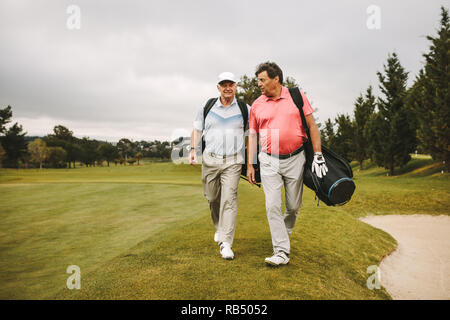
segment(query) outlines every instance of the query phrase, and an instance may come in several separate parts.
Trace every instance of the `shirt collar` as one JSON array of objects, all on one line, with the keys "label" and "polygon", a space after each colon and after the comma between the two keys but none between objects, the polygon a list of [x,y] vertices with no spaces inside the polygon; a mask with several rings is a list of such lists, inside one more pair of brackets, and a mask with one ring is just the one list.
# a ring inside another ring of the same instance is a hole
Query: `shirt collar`
[{"label": "shirt collar", "polygon": [[227,107],[223,106],[223,103],[222,105],[220,97],[219,95],[218,100],[217,102],[219,107],[227,108],[233,106],[234,104],[238,104],[237,103],[236,97],[234,97],[232,103]]},{"label": "shirt collar", "polygon": [[289,94],[290,96],[289,92],[288,88],[287,88],[283,86],[282,87],[280,97],[275,100],[271,98],[264,95],[266,102],[270,100],[271,100],[275,101],[280,99],[284,99],[288,98]]}]

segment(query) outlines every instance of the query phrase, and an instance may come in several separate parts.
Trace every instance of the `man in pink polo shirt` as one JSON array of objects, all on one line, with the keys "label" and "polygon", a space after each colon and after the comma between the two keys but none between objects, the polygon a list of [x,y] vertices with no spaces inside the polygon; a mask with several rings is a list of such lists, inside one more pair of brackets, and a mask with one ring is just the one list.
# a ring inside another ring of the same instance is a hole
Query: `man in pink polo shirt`
[{"label": "man in pink polo shirt", "polygon": [[[308,138],[298,109],[291,97],[288,89],[282,86],[283,80],[283,74],[280,68],[274,62],[267,62],[259,65],[255,73],[262,94],[252,105],[250,112],[249,122],[248,159],[255,159],[257,142],[259,137],[261,151],[258,155],[260,162],[261,180],[265,194],[266,209],[273,245],[273,256],[266,258],[265,263],[276,266],[289,263],[290,243],[289,237],[294,227],[302,200],[304,166],[305,162],[305,153],[302,146]],[[314,154],[313,170],[319,178],[326,174],[327,170],[321,151],[321,143],[319,131],[312,114],[313,110],[304,93],[300,91],[304,102],[303,110],[310,133]],[[247,176],[250,183],[255,183],[255,171],[250,160],[247,167]],[[281,210],[281,196],[283,184],[285,188],[286,209],[283,217]]]}]

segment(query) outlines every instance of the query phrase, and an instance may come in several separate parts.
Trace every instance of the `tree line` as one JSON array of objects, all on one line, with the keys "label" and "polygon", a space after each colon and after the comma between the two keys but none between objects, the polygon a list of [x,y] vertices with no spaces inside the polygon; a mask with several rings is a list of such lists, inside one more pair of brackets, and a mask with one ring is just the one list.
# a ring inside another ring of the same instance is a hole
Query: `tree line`
[{"label": "tree line", "polygon": [[111,163],[125,165],[139,164],[144,157],[149,158],[170,159],[171,145],[168,141],[135,141],[125,138],[120,139],[116,144],[84,137],[80,139],[74,136],[72,131],[61,125],[54,126],[53,133],[42,137],[27,137],[22,127],[17,122],[8,129],[4,126],[11,121],[12,113],[12,108],[9,106],[0,110],[0,166],[11,168],[32,168],[36,167],[43,168],[74,168],[77,161],[87,167],[101,165],[106,162],[108,167]]}]

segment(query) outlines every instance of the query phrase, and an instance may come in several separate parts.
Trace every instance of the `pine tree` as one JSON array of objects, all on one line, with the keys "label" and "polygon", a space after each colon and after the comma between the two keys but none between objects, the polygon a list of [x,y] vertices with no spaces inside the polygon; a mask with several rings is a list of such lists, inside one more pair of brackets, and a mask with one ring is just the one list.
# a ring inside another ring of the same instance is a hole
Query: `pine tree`
[{"label": "pine tree", "polygon": [[354,150],[353,142],[354,132],[354,126],[352,121],[349,115],[343,114],[339,114],[335,119],[335,123],[337,127],[335,135],[330,146],[332,150],[333,150],[344,157],[350,162],[353,160]]},{"label": "pine tree", "polygon": [[7,106],[6,108],[2,109],[0,109],[0,134],[3,134],[6,130],[6,129],[5,125],[11,121],[12,114],[11,107],[12,106]]},{"label": "pine tree", "polygon": [[389,158],[389,154],[385,151],[385,144],[386,134],[389,130],[389,124],[381,114],[380,112],[376,112],[371,115],[367,124],[364,130],[364,136],[369,137],[368,142],[368,150],[370,158],[373,162],[380,166],[383,166],[383,164],[388,162]]},{"label": "pine tree", "polygon": [[379,87],[384,97],[378,97],[378,114],[371,118],[373,122],[368,130],[370,134],[369,138],[371,141],[371,151],[372,157],[378,165],[387,168],[393,176],[395,167],[404,165],[411,159],[410,154],[414,149],[416,142],[414,129],[411,124],[411,115],[408,115],[407,109],[405,105],[406,87],[408,74],[401,65],[396,53],[393,54],[388,56],[387,63],[384,67],[384,73],[377,72],[380,83]]},{"label": "pine tree", "polygon": [[5,133],[5,135],[0,137],[0,141],[6,154],[6,158],[2,161],[5,167],[18,167],[19,163],[19,160],[23,159],[27,152],[27,144],[24,137],[27,134],[23,130],[22,126],[16,123],[8,129]]},{"label": "pine tree", "polygon": [[426,62],[423,73],[416,80],[415,98],[419,100],[415,105],[418,127],[417,134],[418,138],[428,152],[432,155],[433,159],[445,162],[445,171],[449,173],[450,165],[450,149],[449,145],[450,133],[449,85],[450,75],[449,65],[450,49],[450,27],[448,10],[441,6],[441,15],[440,28],[436,37],[427,36],[427,39],[431,41],[429,52],[424,55]]},{"label": "pine tree", "polygon": [[353,139],[354,155],[355,160],[359,162],[361,171],[363,168],[363,161],[369,157],[369,136],[365,133],[365,129],[371,116],[374,112],[376,103],[375,102],[375,98],[372,93],[372,88],[370,85],[366,91],[365,97],[361,94],[357,99],[355,103],[354,114],[354,135]]},{"label": "pine tree", "polygon": [[430,153],[429,148],[427,148],[425,143],[427,139],[424,137],[433,136],[430,133],[430,126],[423,126],[422,128],[420,123],[422,118],[424,117],[423,113],[424,111],[423,107],[425,103],[425,90],[424,88],[425,74],[423,69],[421,69],[416,77],[414,84],[408,89],[406,99],[406,105],[408,112],[414,116],[411,121],[411,127],[413,127],[416,133],[417,141],[417,146],[416,150],[422,153]]},{"label": "pine tree", "polygon": [[321,143],[327,147],[329,148],[333,148],[334,138],[335,140],[334,126],[332,121],[329,117],[325,123],[325,124],[323,129],[320,129],[321,137]]}]

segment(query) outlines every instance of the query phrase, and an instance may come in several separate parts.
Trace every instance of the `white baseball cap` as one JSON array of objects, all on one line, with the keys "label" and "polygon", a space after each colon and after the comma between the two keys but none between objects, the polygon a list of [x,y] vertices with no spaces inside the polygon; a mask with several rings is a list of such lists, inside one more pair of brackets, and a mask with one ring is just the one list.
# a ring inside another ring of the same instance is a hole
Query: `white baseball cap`
[{"label": "white baseball cap", "polygon": [[234,74],[230,72],[222,72],[218,77],[218,83],[221,83],[223,81],[231,81],[236,83],[237,82]]}]

